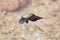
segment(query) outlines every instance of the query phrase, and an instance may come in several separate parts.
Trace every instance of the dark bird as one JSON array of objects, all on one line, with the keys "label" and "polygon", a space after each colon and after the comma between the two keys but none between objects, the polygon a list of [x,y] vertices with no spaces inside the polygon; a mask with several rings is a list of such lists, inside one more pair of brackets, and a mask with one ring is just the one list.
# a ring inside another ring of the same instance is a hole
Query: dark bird
[{"label": "dark bird", "polygon": [[42,17],[37,16],[34,14],[30,13],[27,18],[21,17],[21,20],[20,18],[19,23],[21,23],[21,24],[26,22],[27,24],[29,20],[30,21],[34,22],[40,19],[42,19]]},{"label": "dark bird", "polygon": [[30,14],[28,18],[27,16],[27,19],[34,22],[40,19],[42,19],[42,17],[37,16],[33,14]]},{"label": "dark bird", "polygon": [[28,19],[26,18],[21,17],[21,19],[19,19],[19,23],[24,24],[22,23],[26,23],[24,22],[28,23]]}]

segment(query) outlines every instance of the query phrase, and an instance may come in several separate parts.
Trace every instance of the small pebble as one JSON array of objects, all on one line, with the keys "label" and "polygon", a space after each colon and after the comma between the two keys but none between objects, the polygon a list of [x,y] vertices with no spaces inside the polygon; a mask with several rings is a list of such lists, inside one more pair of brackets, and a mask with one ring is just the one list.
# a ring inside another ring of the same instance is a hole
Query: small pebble
[{"label": "small pebble", "polygon": [[41,38],[39,34],[40,33],[34,32],[33,34],[35,38],[36,36],[36,40],[41,40]]},{"label": "small pebble", "polygon": [[39,37],[37,37],[36,40],[41,40],[41,38]]}]

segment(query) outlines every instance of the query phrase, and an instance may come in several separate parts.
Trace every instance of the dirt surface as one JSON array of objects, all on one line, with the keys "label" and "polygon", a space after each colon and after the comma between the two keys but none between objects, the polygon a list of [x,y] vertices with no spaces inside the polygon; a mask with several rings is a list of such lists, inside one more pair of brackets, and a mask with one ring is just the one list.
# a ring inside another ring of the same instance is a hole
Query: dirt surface
[{"label": "dirt surface", "polygon": [[[56,1],[50,0],[27,0],[28,2],[24,8],[23,6],[23,8],[13,12],[4,11],[0,10],[0,40],[60,40],[60,0],[54,0]],[[30,22],[28,24],[26,23],[23,24],[19,23],[19,18],[20,20],[21,16],[27,17],[25,16],[29,14],[30,13],[32,13],[38,16],[42,17],[44,18],[39,20],[35,22],[28,21]]]},{"label": "dirt surface", "polygon": [[20,8],[24,7],[26,4],[27,0],[0,0],[0,9],[4,11],[15,11],[19,9]]}]

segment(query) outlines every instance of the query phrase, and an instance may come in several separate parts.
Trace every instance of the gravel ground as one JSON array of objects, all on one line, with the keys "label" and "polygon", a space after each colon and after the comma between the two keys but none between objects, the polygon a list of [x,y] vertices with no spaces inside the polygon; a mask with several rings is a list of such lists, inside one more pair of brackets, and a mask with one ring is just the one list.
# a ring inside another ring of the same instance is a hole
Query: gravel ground
[{"label": "gravel ground", "polygon": [[[60,40],[60,0],[29,0],[28,4],[24,7],[23,8],[18,10],[18,11],[11,12],[5,11],[0,10],[0,40]],[[39,20],[35,22],[28,21],[30,22],[28,24],[26,23],[23,24],[19,23],[19,18],[20,20],[21,16],[27,17],[25,16],[29,14],[30,13],[32,13],[38,16],[42,17],[44,18]]]}]

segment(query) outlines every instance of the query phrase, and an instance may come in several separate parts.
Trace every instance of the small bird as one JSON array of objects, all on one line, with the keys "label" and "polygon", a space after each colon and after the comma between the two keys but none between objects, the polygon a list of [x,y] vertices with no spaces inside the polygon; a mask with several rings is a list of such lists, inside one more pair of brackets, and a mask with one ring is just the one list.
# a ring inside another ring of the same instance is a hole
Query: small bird
[{"label": "small bird", "polygon": [[20,18],[19,23],[24,24],[22,23],[26,23],[24,22],[28,23],[28,19],[26,18],[21,17],[21,20]]},{"label": "small bird", "polygon": [[28,18],[27,16],[28,20],[33,21],[33,22],[38,20],[41,19],[42,19],[42,17],[36,16],[36,15],[31,13],[29,16]]},{"label": "small bird", "polygon": [[21,17],[21,19],[19,19],[19,23],[21,23],[21,24],[26,22],[27,24],[29,20],[30,21],[34,22],[40,19],[42,19],[42,17],[37,16],[34,14],[31,13],[27,16],[29,17],[23,18],[25,17]]}]

